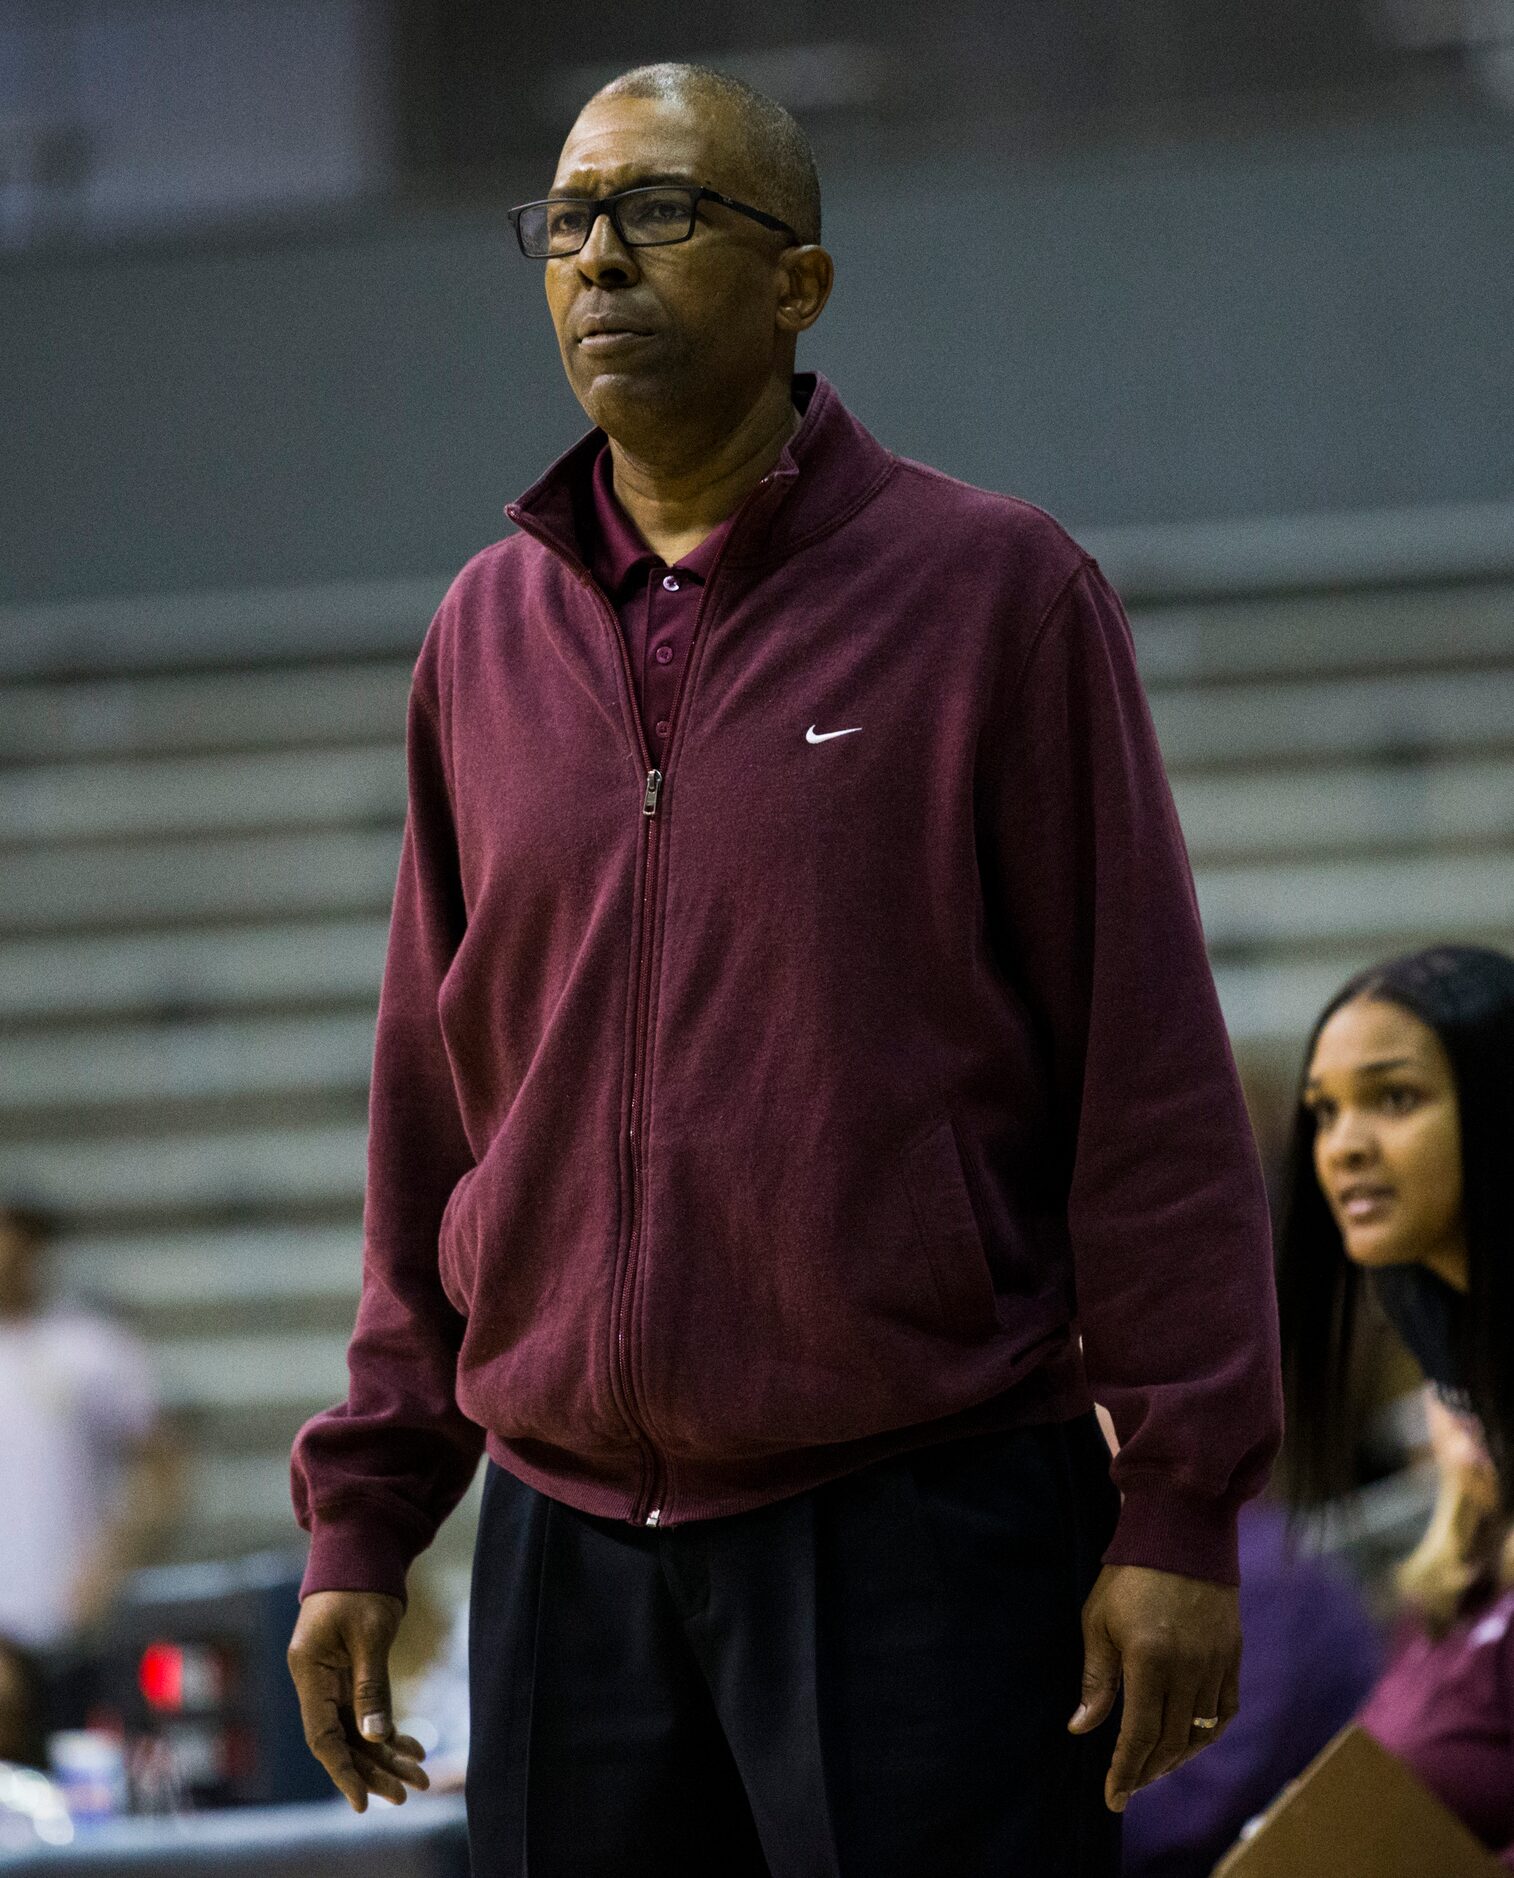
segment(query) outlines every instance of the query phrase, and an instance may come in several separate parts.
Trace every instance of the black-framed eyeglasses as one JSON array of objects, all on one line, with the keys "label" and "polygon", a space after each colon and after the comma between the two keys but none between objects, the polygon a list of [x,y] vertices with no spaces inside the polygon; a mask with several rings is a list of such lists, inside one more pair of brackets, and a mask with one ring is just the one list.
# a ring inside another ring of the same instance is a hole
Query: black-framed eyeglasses
[{"label": "black-framed eyeglasses", "polygon": [[688,240],[694,231],[699,201],[714,201],[771,229],[788,233],[797,244],[801,238],[788,223],[702,185],[642,185],[599,197],[554,197],[513,207],[507,211],[522,253],[529,258],[556,258],[573,254],[584,248],[598,215],[606,214],[626,246],[666,245]]}]

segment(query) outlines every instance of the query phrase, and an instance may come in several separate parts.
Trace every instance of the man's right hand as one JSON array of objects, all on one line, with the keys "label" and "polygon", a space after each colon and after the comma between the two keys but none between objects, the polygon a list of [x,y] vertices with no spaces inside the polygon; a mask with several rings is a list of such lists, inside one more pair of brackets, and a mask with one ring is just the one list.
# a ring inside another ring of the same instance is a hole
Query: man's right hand
[{"label": "man's right hand", "polygon": [[406,1799],[406,1786],[425,1790],[430,1781],[420,1765],[425,1751],[413,1737],[394,1734],[388,1675],[389,1652],[404,1609],[399,1599],[373,1592],[325,1591],[304,1598],[288,1652],[288,1661],[298,1694],[306,1742],[355,1811],[364,1812],[371,1792],[398,1804]]}]

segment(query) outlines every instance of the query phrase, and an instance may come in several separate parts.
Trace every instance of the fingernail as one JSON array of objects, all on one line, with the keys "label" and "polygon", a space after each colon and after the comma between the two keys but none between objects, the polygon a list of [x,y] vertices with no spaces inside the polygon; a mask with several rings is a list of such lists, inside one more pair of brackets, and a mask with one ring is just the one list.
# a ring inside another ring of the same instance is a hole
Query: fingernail
[{"label": "fingernail", "polygon": [[1111,1803],[1112,1809],[1118,1812],[1123,1812],[1128,1804],[1129,1794],[1121,1792],[1115,1794]]},{"label": "fingernail", "polygon": [[387,1718],[381,1714],[372,1714],[363,1717],[361,1723],[361,1731],[365,1737],[376,1739],[382,1739],[387,1731]]},{"label": "fingernail", "polygon": [[1089,1711],[1087,1704],[1080,1704],[1070,1721],[1068,1725],[1070,1729],[1077,1729],[1087,1718]]}]

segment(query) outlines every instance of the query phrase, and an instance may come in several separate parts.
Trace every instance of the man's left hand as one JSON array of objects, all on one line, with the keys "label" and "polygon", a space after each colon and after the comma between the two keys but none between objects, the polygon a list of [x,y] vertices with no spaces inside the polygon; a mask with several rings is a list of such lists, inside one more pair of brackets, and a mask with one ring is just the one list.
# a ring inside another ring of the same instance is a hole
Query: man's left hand
[{"label": "man's left hand", "polygon": [[[1139,1566],[1105,1566],[1083,1610],[1084,1664],[1081,1704],[1068,1725],[1073,1733],[1087,1733],[1107,1718],[1123,1680],[1125,1697],[1120,1733],[1105,1786],[1106,1805],[1121,1813],[1133,1792],[1175,1768],[1220,1737],[1238,1709],[1241,1637],[1237,1591],[1233,1587]],[[1217,1727],[1195,1730],[1195,1719],[1218,1717]]]}]

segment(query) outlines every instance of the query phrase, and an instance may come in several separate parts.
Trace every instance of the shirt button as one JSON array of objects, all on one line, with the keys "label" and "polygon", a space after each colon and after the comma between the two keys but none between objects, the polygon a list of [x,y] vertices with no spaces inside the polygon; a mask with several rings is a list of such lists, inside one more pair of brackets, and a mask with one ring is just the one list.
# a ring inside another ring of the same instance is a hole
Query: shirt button
[{"label": "shirt button", "polygon": [[669,720],[658,720],[655,725],[656,734],[660,737],[666,736],[670,727]]},{"label": "shirt button", "polygon": [[674,655],[672,647],[664,644],[657,647],[654,655],[657,662],[664,665],[670,662]]},{"label": "shirt button", "polygon": [[676,592],[680,590],[680,584],[676,576],[669,572],[662,580],[663,587],[670,592]]}]

